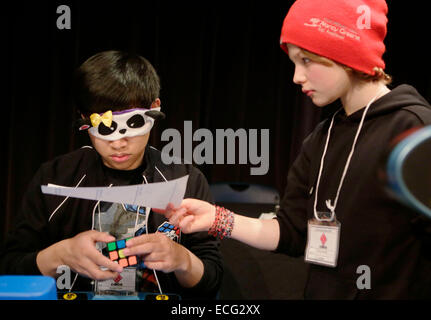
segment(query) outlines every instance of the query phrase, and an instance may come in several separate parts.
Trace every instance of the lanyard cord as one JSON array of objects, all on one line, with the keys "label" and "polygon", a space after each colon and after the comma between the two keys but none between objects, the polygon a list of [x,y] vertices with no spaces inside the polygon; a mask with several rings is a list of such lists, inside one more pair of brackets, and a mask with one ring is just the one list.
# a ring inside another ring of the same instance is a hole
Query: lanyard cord
[{"label": "lanyard cord", "polygon": [[[159,291],[159,292],[162,296],[163,292],[160,283],[160,282],[158,278],[157,273],[155,269],[152,269],[156,280]],[[148,220],[151,208],[146,207],[146,233],[148,236]],[[144,174],[143,177],[145,184],[148,184],[148,181]],[[156,168],[165,180],[166,181],[167,181],[166,179],[156,167]]]},{"label": "lanyard cord", "polygon": [[325,145],[320,165],[318,177],[316,185],[316,190],[314,204],[314,217],[319,221],[333,221],[335,217],[335,210],[343,183],[352,158],[359,135],[362,129],[363,123],[366,115],[371,105],[379,96],[384,89],[380,89],[376,96],[371,99],[367,105],[364,111],[353,142],[352,147],[345,165],[341,179],[338,188],[334,203],[329,199],[325,201],[327,207],[331,213],[331,217],[328,219],[323,218],[319,218],[316,207],[317,207],[317,198],[319,187],[321,175],[322,174],[324,161],[329,143],[331,133],[335,117],[341,109],[335,112],[331,120],[330,126],[328,130],[328,134]]},{"label": "lanyard cord", "polygon": [[[98,209],[98,215],[99,231],[102,232],[101,222],[100,215],[101,217],[100,203],[100,199],[96,204],[93,209],[92,218],[92,231],[94,228],[94,217],[96,209],[97,207]],[[148,234],[148,219],[151,208],[146,207],[146,220],[145,224],[146,228],[146,234]],[[157,275],[156,270],[153,269],[154,276],[155,276],[158,287],[160,294],[163,294]],[[69,289],[69,293],[70,293],[76,281],[79,274],[77,272],[76,274],[70,288]],[[137,208],[135,224],[135,229],[136,229],[138,221],[139,215],[139,210],[140,206],[137,207]],[[66,198],[54,211],[51,215],[49,219],[49,221],[61,205],[65,202]],[[165,177],[157,167],[155,167],[159,173],[167,183],[168,180]],[[148,181],[144,174],[142,175],[146,185],[147,183],[148,185]],[[75,188],[79,186],[79,185],[85,177],[85,174],[78,183],[76,187]],[[108,188],[109,188],[114,184],[110,184]],[[125,209],[123,204],[122,204],[124,209]]]}]

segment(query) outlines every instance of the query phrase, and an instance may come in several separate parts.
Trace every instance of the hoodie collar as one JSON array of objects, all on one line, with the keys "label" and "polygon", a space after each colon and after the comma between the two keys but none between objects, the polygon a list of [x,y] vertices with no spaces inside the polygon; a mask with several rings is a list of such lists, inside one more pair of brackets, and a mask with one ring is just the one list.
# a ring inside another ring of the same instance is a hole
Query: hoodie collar
[{"label": "hoodie collar", "polygon": [[[409,85],[404,84],[396,87],[389,92],[378,99],[372,104],[365,118],[368,119],[389,113],[393,112],[407,106],[416,105],[422,105],[430,108],[430,106],[426,99],[421,96],[415,88]],[[345,121],[360,122],[365,106],[364,107],[355,112],[348,116],[343,112],[339,112],[337,116],[336,115],[336,120]]]}]

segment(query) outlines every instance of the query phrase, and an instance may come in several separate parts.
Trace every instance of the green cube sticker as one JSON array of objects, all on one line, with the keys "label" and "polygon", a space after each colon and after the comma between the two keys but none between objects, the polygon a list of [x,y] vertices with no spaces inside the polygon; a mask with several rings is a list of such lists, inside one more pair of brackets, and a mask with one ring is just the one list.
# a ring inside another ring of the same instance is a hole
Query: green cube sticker
[{"label": "green cube sticker", "polygon": [[109,252],[110,251],[116,250],[116,244],[115,242],[111,242],[107,244]]}]

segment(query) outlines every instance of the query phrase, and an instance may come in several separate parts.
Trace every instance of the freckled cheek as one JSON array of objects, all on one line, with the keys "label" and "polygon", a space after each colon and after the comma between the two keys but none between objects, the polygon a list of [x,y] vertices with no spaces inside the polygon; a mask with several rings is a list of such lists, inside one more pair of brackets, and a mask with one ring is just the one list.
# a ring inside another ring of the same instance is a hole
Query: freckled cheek
[{"label": "freckled cheek", "polygon": [[333,74],[329,73],[327,69],[320,67],[322,66],[314,66],[309,70],[308,77],[308,81],[312,84],[312,88],[318,90],[325,90],[329,89],[335,85],[336,79]]}]

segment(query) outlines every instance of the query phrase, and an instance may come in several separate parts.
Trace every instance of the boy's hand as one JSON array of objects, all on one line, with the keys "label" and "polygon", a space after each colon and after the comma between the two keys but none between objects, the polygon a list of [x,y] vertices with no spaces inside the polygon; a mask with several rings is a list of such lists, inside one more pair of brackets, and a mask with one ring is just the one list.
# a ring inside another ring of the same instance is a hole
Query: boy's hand
[{"label": "boy's hand", "polygon": [[124,251],[124,255],[139,255],[147,267],[153,269],[162,271],[166,273],[170,272],[174,272],[179,283],[184,287],[190,288],[196,285],[202,277],[204,272],[204,267],[203,262],[188,249],[172,240],[162,233],[154,233],[152,234],[143,235],[131,239],[126,242],[127,247]]},{"label": "boy's hand", "polygon": [[159,232],[143,235],[131,239],[126,242],[127,248],[123,251],[126,256],[133,255],[139,255],[144,263],[148,268],[162,271],[166,273],[176,271],[184,271],[187,269],[188,257],[184,247],[173,241],[164,234]]},{"label": "boy's hand", "polygon": [[[103,255],[96,247],[96,242],[108,242],[115,241],[114,237],[104,233],[93,230],[80,233],[72,238],[61,241],[39,252],[36,261],[41,273],[46,275],[55,276],[56,268],[60,265],[65,265],[69,267],[74,271],[89,278],[97,280],[113,279],[117,277],[118,273],[122,272],[123,268]],[[103,272],[100,267],[105,267],[109,269]]]}]

